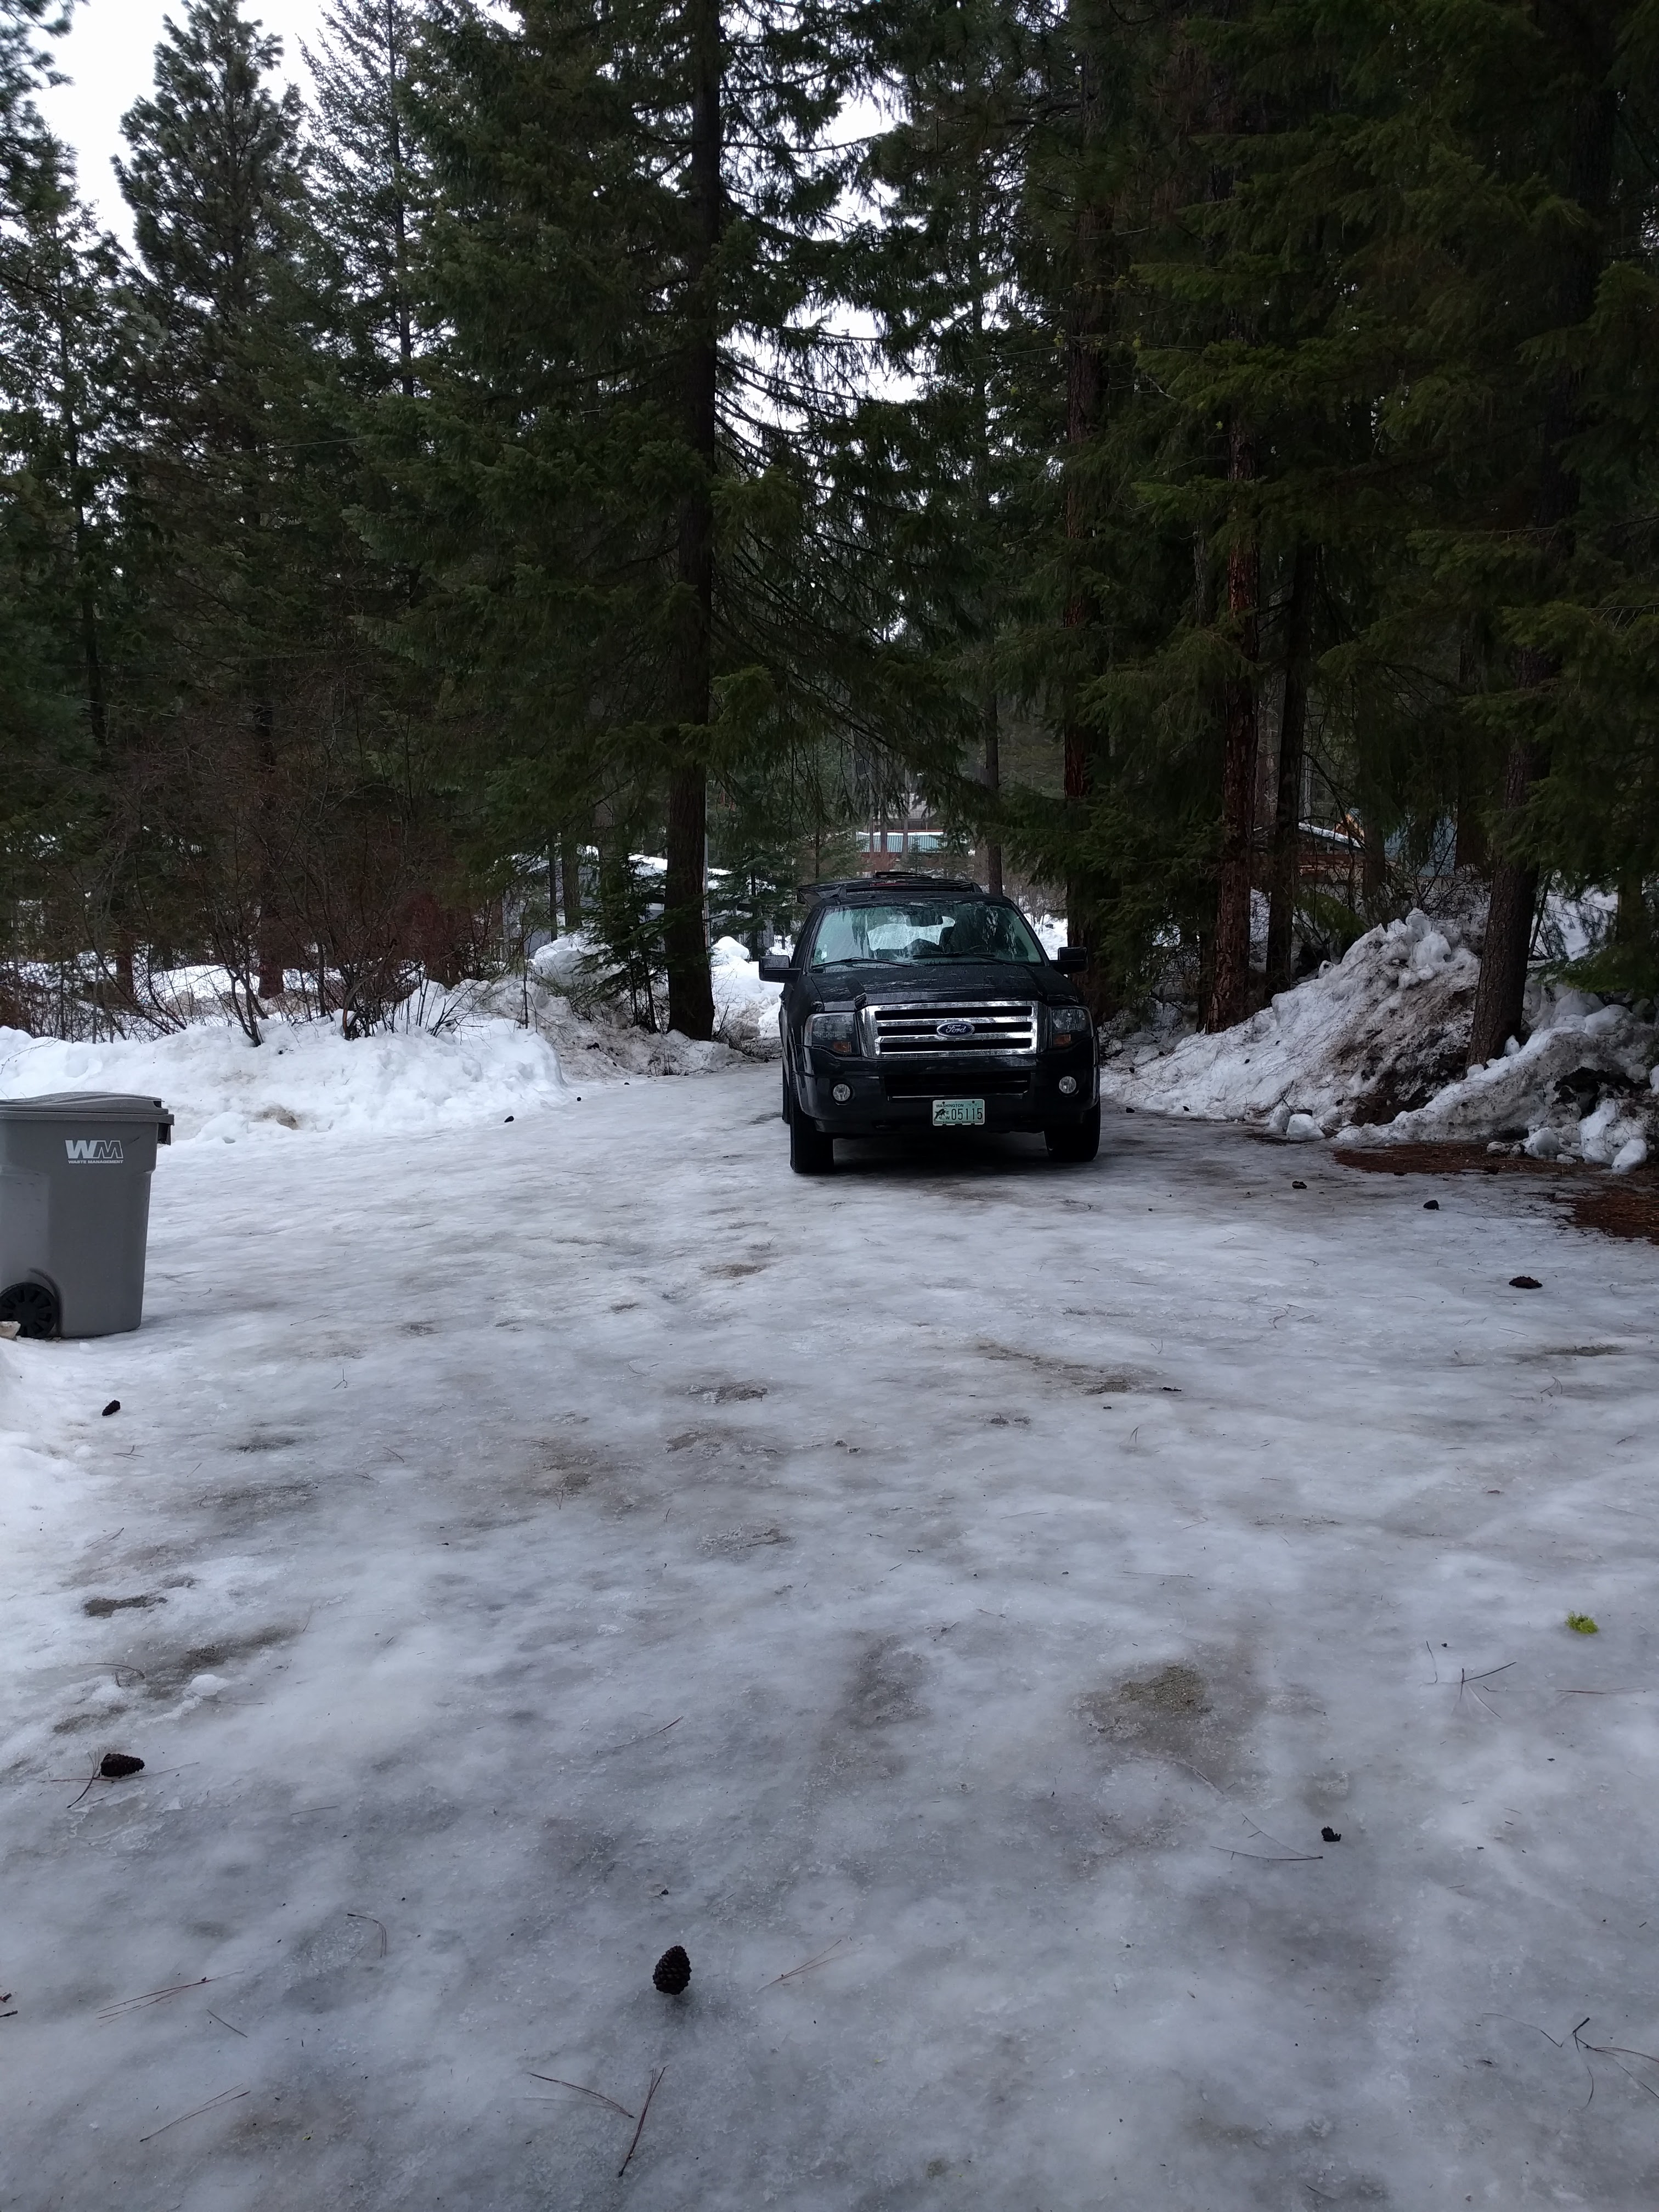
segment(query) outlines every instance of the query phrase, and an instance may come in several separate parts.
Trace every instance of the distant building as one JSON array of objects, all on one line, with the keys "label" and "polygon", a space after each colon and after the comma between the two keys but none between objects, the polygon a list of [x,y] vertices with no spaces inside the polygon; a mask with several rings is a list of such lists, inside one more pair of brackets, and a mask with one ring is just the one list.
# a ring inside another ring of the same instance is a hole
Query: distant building
[{"label": "distant building", "polygon": [[928,856],[938,856],[952,848],[946,832],[937,825],[926,802],[913,794],[903,808],[891,808],[854,834],[860,872],[872,874]]}]

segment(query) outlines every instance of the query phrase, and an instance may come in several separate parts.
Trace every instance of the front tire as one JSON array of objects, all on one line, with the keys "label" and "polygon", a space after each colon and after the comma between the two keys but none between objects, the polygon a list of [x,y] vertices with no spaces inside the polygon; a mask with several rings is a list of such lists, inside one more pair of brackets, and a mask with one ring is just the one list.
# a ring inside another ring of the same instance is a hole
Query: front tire
[{"label": "front tire", "polygon": [[834,1145],[832,1137],[822,1131],[802,1110],[792,1091],[789,1103],[789,1162],[793,1173],[805,1176],[831,1173],[834,1164]]},{"label": "front tire", "polygon": [[1049,1157],[1058,1162],[1084,1164],[1094,1160],[1098,1153],[1101,1129],[1101,1111],[1097,1104],[1078,1123],[1047,1127],[1043,1133]]}]

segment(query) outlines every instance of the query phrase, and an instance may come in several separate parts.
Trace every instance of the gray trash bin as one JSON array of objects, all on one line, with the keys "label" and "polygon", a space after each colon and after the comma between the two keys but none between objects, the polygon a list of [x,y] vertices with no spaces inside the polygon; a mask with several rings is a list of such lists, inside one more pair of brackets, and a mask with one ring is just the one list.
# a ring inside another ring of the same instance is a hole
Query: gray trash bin
[{"label": "gray trash bin", "polygon": [[142,1320],[150,1184],[158,1144],[170,1144],[173,1116],[152,1097],[102,1093],[65,1093],[0,1101],[0,1321],[15,1321],[22,1335],[88,1337],[137,1329]]}]

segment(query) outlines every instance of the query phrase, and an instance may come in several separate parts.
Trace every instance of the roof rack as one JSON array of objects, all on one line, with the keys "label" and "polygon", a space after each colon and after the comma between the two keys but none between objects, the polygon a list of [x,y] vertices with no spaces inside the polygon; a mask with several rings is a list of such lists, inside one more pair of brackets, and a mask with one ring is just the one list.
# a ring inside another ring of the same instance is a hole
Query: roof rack
[{"label": "roof rack", "polygon": [[988,896],[975,879],[963,876],[932,874],[917,872],[888,870],[853,878],[798,884],[797,896],[802,902],[810,904],[830,898],[860,893],[908,890],[969,892]]}]

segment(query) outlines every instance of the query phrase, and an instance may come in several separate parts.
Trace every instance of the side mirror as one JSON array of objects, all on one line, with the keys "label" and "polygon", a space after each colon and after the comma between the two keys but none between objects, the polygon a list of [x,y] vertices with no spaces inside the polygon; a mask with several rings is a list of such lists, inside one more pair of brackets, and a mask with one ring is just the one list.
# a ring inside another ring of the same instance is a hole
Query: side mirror
[{"label": "side mirror", "polygon": [[1084,971],[1088,968],[1090,957],[1086,948],[1066,946],[1059,949],[1054,956],[1054,964],[1063,974],[1077,974]]},{"label": "side mirror", "polygon": [[761,955],[758,965],[759,979],[770,982],[784,983],[787,981],[791,972],[791,963],[788,954],[777,951],[767,951]]}]

